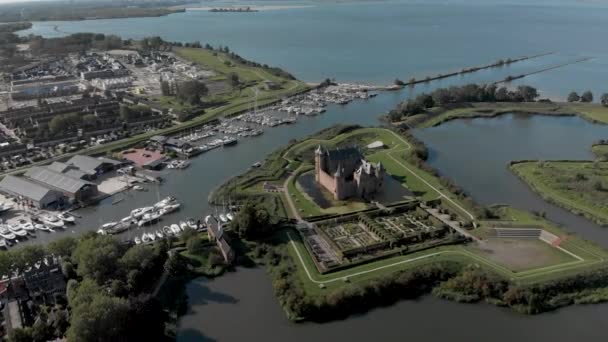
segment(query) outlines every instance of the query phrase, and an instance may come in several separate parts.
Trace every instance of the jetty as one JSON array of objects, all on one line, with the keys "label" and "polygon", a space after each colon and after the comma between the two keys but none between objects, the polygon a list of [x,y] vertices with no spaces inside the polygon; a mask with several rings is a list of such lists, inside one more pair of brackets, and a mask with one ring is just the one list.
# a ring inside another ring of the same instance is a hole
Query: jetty
[{"label": "jetty", "polygon": [[411,78],[409,81],[403,83],[402,85],[413,86],[417,84],[430,82],[456,76],[475,72],[486,69],[505,66],[518,62],[542,57],[554,54],[556,52],[548,52],[529,56],[525,56],[514,58],[500,59],[493,63],[485,65],[473,67],[467,67],[463,68],[459,71],[450,72],[445,74],[439,74],[435,76],[428,76],[422,79]]}]

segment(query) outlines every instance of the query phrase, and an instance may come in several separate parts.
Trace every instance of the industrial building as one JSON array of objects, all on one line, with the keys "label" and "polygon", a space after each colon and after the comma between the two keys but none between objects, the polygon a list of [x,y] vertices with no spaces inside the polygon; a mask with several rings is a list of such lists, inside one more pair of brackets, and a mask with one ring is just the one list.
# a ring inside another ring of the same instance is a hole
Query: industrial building
[{"label": "industrial building", "polygon": [[7,175],[0,182],[0,192],[6,195],[23,200],[27,201],[35,207],[40,209],[55,208],[60,208],[68,203],[68,199],[61,192],[54,190],[22,177]]},{"label": "industrial building", "polygon": [[28,179],[41,185],[47,188],[55,190],[60,192],[68,198],[72,202],[87,202],[98,195],[97,185],[93,183],[79,179],[70,177],[61,173],[53,171],[47,168],[35,166],[29,169],[25,174]]}]

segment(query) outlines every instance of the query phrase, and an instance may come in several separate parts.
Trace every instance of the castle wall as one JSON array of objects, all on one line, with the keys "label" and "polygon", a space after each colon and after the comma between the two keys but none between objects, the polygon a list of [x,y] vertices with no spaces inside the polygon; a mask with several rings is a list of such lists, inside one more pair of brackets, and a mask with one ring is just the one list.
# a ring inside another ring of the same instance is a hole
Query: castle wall
[{"label": "castle wall", "polygon": [[318,182],[335,196],[336,191],[335,186],[334,178],[321,169],[317,174],[318,178]]}]

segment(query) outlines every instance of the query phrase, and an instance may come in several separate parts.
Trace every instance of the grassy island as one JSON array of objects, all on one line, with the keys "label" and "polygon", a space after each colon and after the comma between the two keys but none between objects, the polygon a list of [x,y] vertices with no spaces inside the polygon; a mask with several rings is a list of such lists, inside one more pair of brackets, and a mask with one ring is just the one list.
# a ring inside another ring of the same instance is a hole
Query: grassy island
[{"label": "grassy island", "polygon": [[462,103],[453,105],[448,108],[444,107],[438,107],[430,109],[428,114],[415,115],[409,118],[405,121],[408,125],[423,128],[435,126],[439,125],[444,122],[461,118],[494,117],[504,114],[515,113],[540,115],[563,116],[570,116],[577,115],[587,120],[594,122],[608,124],[608,108],[599,104],[581,103],[545,102],[482,102],[480,103]]},{"label": "grassy island", "polygon": [[584,216],[602,225],[608,225],[608,162],[592,161],[532,161],[530,162],[519,162],[511,164],[511,169],[534,190],[546,200],[561,206],[573,212]]},{"label": "grassy island", "polygon": [[499,87],[495,84],[469,84],[461,86],[454,86],[447,88],[438,88],[428,94],[424,93],[401,103],[386,116],[387,120],[396,125],[421,128],[436,126],[444,122],[459,118],[493,117],[504,114],[514,113],[561,116],[571,116],[576,115],[593,122],[608,124],[608,107],[599,104],[587,102],[553,102],[547,99],[538,99],[539,93],[536,88],[524,85],[517,86],[514,90],[503,86]]},{"label": "grassy island", "polygon": [[[574,303],[588,303],[608,300],[608,285],[607,252],[591,243],[566,233],[542,218],[507,207],[479,208],[447,180],[439,178],[424,162],[425,148],[404,133],[382,128],[340,127],[331,128],[299,141],[295,141],[268,156],[262,165],[230,180],[212,194],[210,200],[216,201],[227,196],[243,201],[266,203],[273,214],[292,219],[290,225],[286,219],[269,236],[250,243],[247,255],[268,267],[276,294],[290,319],[323,321],[342,317],[401,299],[412,298],[431,292],[442,298],[465,302],[487,301],[526,313],[538,313]],[[322,206],[310,193],[309,184],[303,180],[313,167],[314,149],[320,145],[334,147],[359,146],[367,160],[383,163],[392,182],[391,188],[400,187],[408,191],[379,204],[351,199],[329,202]],[[363,147],[380,140],[384,146],[378,149]]]}]

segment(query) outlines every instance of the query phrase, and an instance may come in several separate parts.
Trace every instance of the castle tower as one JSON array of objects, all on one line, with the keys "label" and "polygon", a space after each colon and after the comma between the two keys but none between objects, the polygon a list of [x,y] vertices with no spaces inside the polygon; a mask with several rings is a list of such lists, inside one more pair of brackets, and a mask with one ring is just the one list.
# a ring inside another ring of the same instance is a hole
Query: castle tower
[{"label": "castle tower", "polygon": [[334,199],[339,200],[341,200],[343,195],[343,169],[341,164],[339,163],[336,171],[334,174]]},{"label": "castle tower", "polygon": [[323,171],[325,168],[325,158],[323,150],[321,146],[319,145],[315,152],[315,179],[318,183],[320,180],[320,171]]}]

